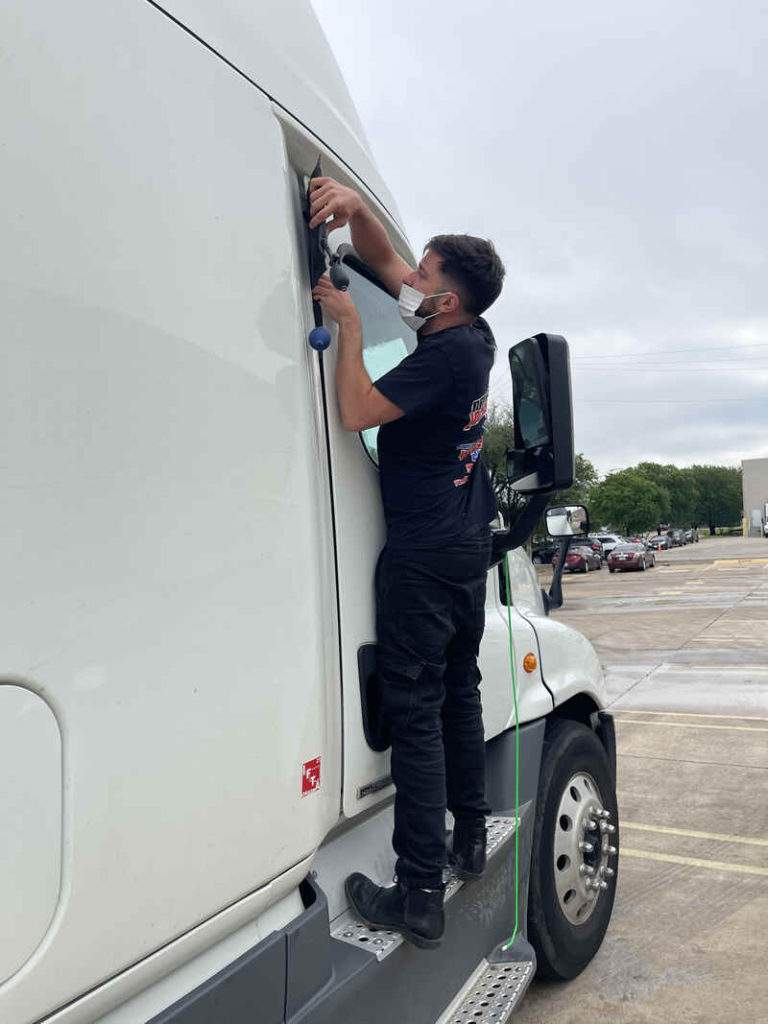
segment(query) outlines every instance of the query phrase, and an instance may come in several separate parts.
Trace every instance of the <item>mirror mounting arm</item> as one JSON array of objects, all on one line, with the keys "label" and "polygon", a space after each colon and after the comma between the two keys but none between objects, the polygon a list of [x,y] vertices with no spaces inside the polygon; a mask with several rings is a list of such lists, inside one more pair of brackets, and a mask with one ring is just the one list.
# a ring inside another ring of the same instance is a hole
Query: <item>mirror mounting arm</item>
[{"label": "mirror mounting arm", "polygon": [[565,565],[566,556],[571,543],[574,538],[570,536],[565,536],[560,540],[558,561],[553,573],[553,577],[551,582],[549,591],[547,595],[546,606],[547,614],[551,608],[557,609],[561,607],[563,603],[562,584],[562,577]]},{"label": "mirror mounting arm", "polygon": [[489,568],[493,567],[500,562],[505,553],[525,543],[529,538],[550,497],[550,493],[533,495],[526,506],[507,530],[492,531],[491,558]]}]

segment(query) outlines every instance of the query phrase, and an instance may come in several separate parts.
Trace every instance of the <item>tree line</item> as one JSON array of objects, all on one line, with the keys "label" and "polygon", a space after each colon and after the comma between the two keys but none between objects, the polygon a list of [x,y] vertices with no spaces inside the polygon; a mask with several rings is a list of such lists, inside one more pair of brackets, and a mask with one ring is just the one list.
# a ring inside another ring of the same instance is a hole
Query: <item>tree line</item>
[{"label": "tree line", "polygon": [[[575,456],[575,478],[572,487],[552,496],[552,504],[582,504],[588,507],[594,527],[607,526],[625,534],[634,534],[653,530],[663,523],[682,528],[708,528],[713,535],[718,527],[738,526],[742,513],[741,469],[715,465],[694,465],[684,468],[649,461],[610,473],[601,479],[592,462],[582,452]],[[514,446],[513,414],[510,405],[499,405],[491,409],[486,426],[483,459],[490,470],[499,507],[508,522],[522,501],[509,485],[506,475],[506,451]]]}]

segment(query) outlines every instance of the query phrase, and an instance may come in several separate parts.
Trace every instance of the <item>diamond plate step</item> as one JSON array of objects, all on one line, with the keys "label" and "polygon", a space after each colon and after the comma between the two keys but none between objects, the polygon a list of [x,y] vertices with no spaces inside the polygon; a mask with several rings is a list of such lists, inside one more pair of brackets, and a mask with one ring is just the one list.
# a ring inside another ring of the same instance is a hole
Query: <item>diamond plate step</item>
[{"label": "diamond plate step", "polygon": [[[402,944],[403,938],[398,932],[386,930],[375,930],[360,922],[351,911],[346,911],[333,922],[331,929],[331,937],[357,947],[365,949],[374,954],[380,962]],[[494,816],[487,819],[487,856],[489,861],[510,838],[514,836],[517,820],[513,817]],[[451,900],[465,883],[455,875],[452,869],[448,869],[446,882],[445,901]]]},{"label": "diamond plate step", "polygon": [[442,1015],[438,1024],[505,1024],[521,1001],[533,976],[535,968],[535,963],[531,960],[505,963],[491,963],[483,961],[455,1003]]}]

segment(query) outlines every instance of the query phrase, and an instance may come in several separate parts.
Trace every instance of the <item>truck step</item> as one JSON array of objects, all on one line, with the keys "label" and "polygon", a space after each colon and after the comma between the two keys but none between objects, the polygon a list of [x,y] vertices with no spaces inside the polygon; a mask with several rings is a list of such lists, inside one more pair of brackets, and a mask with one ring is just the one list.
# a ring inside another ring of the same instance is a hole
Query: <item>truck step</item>
[{"label": "truck step", "polygon": [[[374,954],[379,961],[383,960],[402,944],[404,940],[400,933],[387,930],[375,930],[360,922],[351,911],[346,911],[335,920],[331,928],[332,938],[366,950]],[[514,835],[516,826],[515,817],[495,816],[487,819],[487,856],[489,862]],[[449,869],[446,885],[445,899],[446,903],[453,898],[465,883],[457,877],[453,871]],[[490,1016],[487,1020],[497,1020]]]},{"label": "truck step", "polygon": [[490,963],[484,960],[458,998],[440,1019],[439,1024],[505,1024],[521,1001],[534,974],[534,960],[511,963]]}]

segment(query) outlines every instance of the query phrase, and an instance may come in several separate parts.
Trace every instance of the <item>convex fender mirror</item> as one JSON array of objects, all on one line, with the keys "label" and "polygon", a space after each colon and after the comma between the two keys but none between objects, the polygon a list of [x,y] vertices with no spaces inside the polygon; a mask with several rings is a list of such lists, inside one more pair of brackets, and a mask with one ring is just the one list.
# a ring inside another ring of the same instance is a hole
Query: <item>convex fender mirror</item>
[{"label": "convex fender mirror", "polygon": [[562,578],[569,547],[572,541],[577,541],[589,533],[589,516],[586,508],[581,505],[570,505],[546,509],[545,520],[548,534],[560,540],[557,561],[555,565],[549,593],[542,591],[545,609],[548,615],[550,609],[561,607],[563,603]]},{"label": "convex fender mirror", "polygon": [[546,510],[545,521],[548,534],[553,537],[579,537],[589,534],[589,516],[586,508],[581,505],[570,505],[561,507],[553,507]]}]

